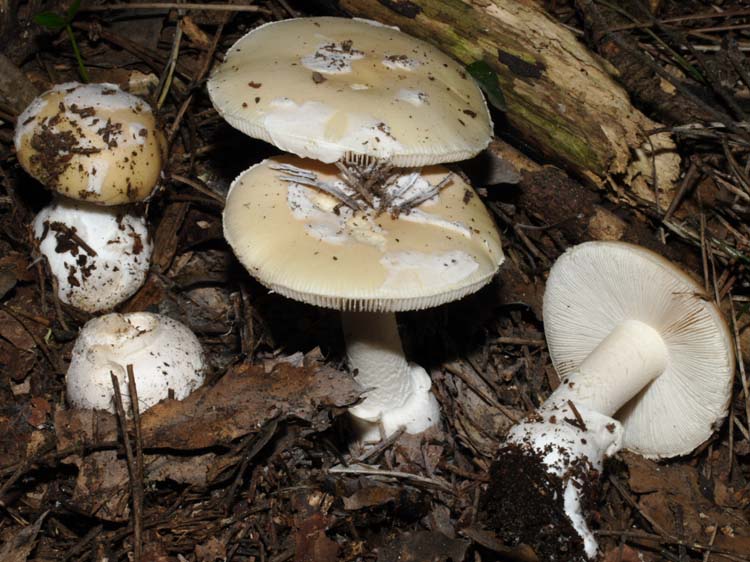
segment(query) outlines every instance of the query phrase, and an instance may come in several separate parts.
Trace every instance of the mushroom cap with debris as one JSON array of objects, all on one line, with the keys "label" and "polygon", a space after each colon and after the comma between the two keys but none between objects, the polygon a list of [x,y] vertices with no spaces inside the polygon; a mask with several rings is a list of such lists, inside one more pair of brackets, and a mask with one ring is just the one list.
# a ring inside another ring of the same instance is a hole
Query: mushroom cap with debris
[{"label": "mushroom cap with debris", "polygon": [[58,85],[37,97],[18,118],[14,140],[19,162],[27,172],[47,187],[71,198],[101,205],[119,205],[146,199],[157,185],[163,165],[164,140],[151,109],[145,101],[121,90],[114,84],[81,84],[72,82]]},{"label": "mushroom cap with debris", "polygon": [[544,297],[545,333],[552,361],[561,378],[573,373],[607,335],[624,322],[635,320],[645,323],[660,335],[668,353],[667,368],[614,415],[624,426],[623,446],[648,457],[665,458],[689,453],[713,434],[716,426],[727,414],[734,371],[734,344],[725,320],[702,286],[680,269],[656,253],[641,247],[621,242],[597,241],[581,244],[566,251],[555,263],[550,272]]},{"label": "mushroom cap with debris", "polygon": [[57,283],[57,296],[61,301],[86,312],[95,313],[113,308],[131,296],[143,285],[149,270],[152,247],[144,217],[135,214],[129,209],[118,207],[106,207],[60,198],[59,200],[41,210],[34,219],[33,231],[40,253],[45,256],[50,271]]},{"label": "mushroom cap with debris", "polygon": [[343,159],[346,155],[360,155],[384,160],[397,167],[411,167],[464,160],[473,156],[486,147],[491,139],[492,123],[481,90],[457,62],[427,43],[373,21],[330,17],[287,19],[259,26],[236,42],[208,82],[208,91],[215,108],[229,124],[250,136],[270,142],[284,151],[329,163]]},{"label": "mushroom cap with debris", "polygon": [[[333,309],[385,312],[424,309],[462,298],[490,282],[503,260],[500,238],[492,218],[472,188],[456,175],[436,196],[397,216],[388,211],[378,214],[371,209],[354,211],[321,190],[283,179],[291,168],[314,173],[319,181],[345,189],[335,165],[289,156],[281,156],[266,160],[244,172],[234,181],[228,194],[223,219],[225,237],[241,262],[253,276],[272,290],[295,300]],[[445,167],[433,166],[401,177],[391,188],[427,193],[450,173]],[[395,199],[391,211],[399,206],[400,197]]]}]

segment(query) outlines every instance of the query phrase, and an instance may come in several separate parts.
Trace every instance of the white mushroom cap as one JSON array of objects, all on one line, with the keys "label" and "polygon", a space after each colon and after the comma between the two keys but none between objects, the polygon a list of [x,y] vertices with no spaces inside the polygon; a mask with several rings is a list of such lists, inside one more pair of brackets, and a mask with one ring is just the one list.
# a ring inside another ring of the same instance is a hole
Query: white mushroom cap
[{"label": "white mushroom cap", "polygon": [[[458,299],[477,290],[489,282],[504,259],[499,236],[492,219],[474,191],[457,176],[435,197],[426,201],[416,208],[395,218],[386,212],[377,216],[370,210],[355,212],[319,190],[281,179],[285,174],[274,168],[284,164],[317,174],[318,179],[344,189],[335,166],[288,156],[267,159],[241,174],[230,188],[223,217],[225,237],[239,259],[252,275],[269,288],[295,300],[339,310],[388,311],[416,310],[435,306]],[[413,190],[425,191],[450,173],[444,167],[434,166],[402,177],[393,189],[413,181]]]},{"label": "white mushroom cap", "polygon": [[215,107],[229,124],[247,134],[271,143],[285,151],[329,163],[340,160],[348,153],[387,160],[395,166],[410,167],[467,159],[486,147],[491,139],[492,124],[481,90],[458,63],[429,44],[389,27],[371,21],[329,17],[282,20],[258,27],[239,40],[228,52],[224,63],[215,70],[208,83],[208,92]]},{"label": "white mushroom cap", "polygon": [[48,90],[33,101],[18,118],[14,139],[19,162],[26,171],[46,186],[68,197],[103,205],[115,205],[143,200],[149,196],[158,183],[163,163],[164,140],[151,109],[144,100],[120,90],[115,84],[93,84],[65,83]]},{"label": "white mushroom cap", "polygon": [[127,366],[132,364],[141,413],[168,396],[171,388],[176,399],[183,399],[203,383],[205,375],[205,363],[200,343],[194,334],[184,325],[166,316],[142,312],[126,314],[111,313],[88,321],[83,327],[73,348],[70,365],[66,377],[67,397],[70,405],[76,408],[106,410],[114,413],[113,388],[110,373],[114,373],[118,378],[126,412],[130,411],[130,402],[128,389]]},{"label": "white mushroom cap", "polygon": [[717,423],[726,416],[734,368],[734,356],[732,339],[720,311],[704,293],[703,288],[685,273],[657,254],[640,247],[620,242],[588,242],[570,249],[560,257],[551,269],[544,298],[545,332],[553,364],[562,377],[575,372],[596,347],[620,326],[637,326],[632,321],[643,322],[658,333],[667,352],[666,369],[616,413],[624,427],[623,446],[649,457],[669,457],[688,453],[711,436]]},{"label": "white mushroom cap", "polygon": [[97,312],[110,309],[132,296],[142,285],[148,273],[152,248],[144,217],[136,215],[121,207],[106,207],[60,199],[38,213],[33,223],[34,235],[41,253],[45,257],[58,286],[58,299],[86,312]]}]

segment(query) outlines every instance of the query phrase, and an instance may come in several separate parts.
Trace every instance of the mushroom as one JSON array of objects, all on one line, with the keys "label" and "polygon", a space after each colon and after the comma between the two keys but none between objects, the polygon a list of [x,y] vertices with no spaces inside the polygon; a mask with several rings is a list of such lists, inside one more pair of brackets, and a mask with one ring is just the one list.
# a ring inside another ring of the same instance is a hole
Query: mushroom
[{"label": "mushroom", "polygon": [[111,309],[131,296],[141,287],[148,273],[152,248],[144,218],[120,207],[103,207],[61,198],[38,213],[33,222],[33,231],[40,253],[45,257],[51,273],[56,282],[58,298],[63,302],[90,313]]},{"label": "mushroom", "polygon": [[14,140],[19,162],[27,172],[46,186],[68,197],[102,205],[115,205],[144,200],[149,196],[158,182],[163,163],[164,141],[153,114],[147,103],[137,97],[122,91],[115,84],[82,84],[70,82],[56,86],[37,97],[18,118]]},{"label": "mushroom", "polygon": [[117,375],[126,413],[130,411],[127,370],[128,365],[132,365],[138,396],[139,408],[142,412],[169,396],[172,390],[175,399],[183,399],[204,382],[206,366],[200,342],[185,325],[166,316],[143,312],[126,314],[112,313],[89,320],[82,329],[74,345],[66,378],[67,399],[74,408],[104,410],[114,413],[112,374]]},{"label": "mushroom", "polygon": [[[587,242],[566,251],[551,268],[543,303],[545,331],[552,362],[563,380],[537,412],[512,428],[493,466],[487,505],[493,525],[509,539],[537,542],[539,556],[555,561],[563,550],[567,561],[593,557],[598,545],[587,523],[586,504],[593,501],[595,481],[605,459],[623,447],[651,458],[666,458],[686,454],[708,439],[727,412],[734,369],[733,341],[721,313],[699,284],[659,255],[638,246],[620,242]],[[515,478],[506,478],[520,469],[529,486],[519,486]],[[518,505],[526,506],[519,515]]]},{"label": "mushroom", "polygon": [[338,163],[345,170],[344,179],[355,191],[351,196],[370,207],[388,178],[402,173],[392,167],[413,167],[464,160],[475,155],[488,145],[493,130],[490,115],[479,87],[457,62],[427,43],[373,21],[330,17],[292,19],[269,23],[256,28],[235,43],[208,81],[208,92],[216,109],[230,125],[251,136],[271,143],[285,151],[327,163]]},{"label": "mushroom", "polygon": [[[388,435],[403,425],[408,433],[418,433],[437,423],[440,414],[425,370],[405,360],[394,312],[434,307],[477,291],[491,280],[503,259],[499,236],[490,216],[470,186],[441,166],[433,166],[401,176],[384,194],[392,202],[388,212],[379,214],[372,210],[353,210],[328,193],[336,191],[349,198],[351,192],[335,166],[289,156],[281,156],[266,160],[244,172],[231,185],[223,216],[225,237],[246,269],[269,289],[296,300],[342,311],[348,358],[357,380],[365,389],[364,400],[350,410],[353,416],[361,420],[367,431],[362,441],[379,440],[379,422]],[[398,212],[405,193],[425,200],[409,212]],[[434,185],[445,184],[439,194],[434,192]],[[312,175],[317,179],[313,187],[306,182]]]}]

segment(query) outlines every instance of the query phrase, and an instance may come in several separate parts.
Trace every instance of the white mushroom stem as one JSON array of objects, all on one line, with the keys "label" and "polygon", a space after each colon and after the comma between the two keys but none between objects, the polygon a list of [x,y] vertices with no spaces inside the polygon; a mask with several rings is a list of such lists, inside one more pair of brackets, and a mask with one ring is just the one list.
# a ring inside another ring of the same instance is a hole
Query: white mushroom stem
[{"label": "white mushroom stem", "polygon": [[381,424],[386,437],[402,427],[410,434],[420,433],[439,422],[439,407],[434,396],[430,391],[431,383],[430,377],[423,368],[406,360],[398,331],[395,313],[342,312],[343,328],[350,368],[355,372],[355,378],[364,390],[362,402],[350,409],[351,415],[364,422],[369,422],[362,440],[366,442],[377,441],[381,438],[378,424]]},{"label": "white mushroom stem", "polygon": [[565,377],[561,384],[541,407],[537,417],[526,420],[512,428],[507,437],[507,442],[530,448],[541,457],[549,472],[564,479],[564,511],[584,543],[584,549],[588,557],[593,558],[598,548],[596,541],[586,522],[581,506],[581,496],[586,470],[575,470],[574,465],[587,461],[593,469],[601,470],[604,458],[615,453],[621,448],[623,430],[620,423],[611,418],[619,409],[666,369],[668,362],[667,348],[659,333],[647,324],[634,320],[626,320],[617,326],[584,360],[577,371]]},{"label": "white mushroom stem", "polygon": [[644,322],[633,320],[626,320],[617,326],[583,361],[577,371],[565,377],[562,383],[548,399],[548,403],[561,404],[571,400],[576,404],[611,417],[624,405],[648,384],[664,372],[668,363],[668,353],[667,348],[659,332]]}]

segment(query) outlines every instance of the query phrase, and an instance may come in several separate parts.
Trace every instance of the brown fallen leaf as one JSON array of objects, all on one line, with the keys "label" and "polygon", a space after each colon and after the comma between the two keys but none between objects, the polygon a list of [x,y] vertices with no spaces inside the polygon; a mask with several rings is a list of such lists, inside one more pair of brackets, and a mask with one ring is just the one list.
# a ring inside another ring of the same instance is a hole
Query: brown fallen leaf
[{"label": "brown fallen leaf", "polygon": [[379,550],[377,562],[461,562],[465,560],[467,550],[470,544],[468,540],[452,539],[438,532],[431,531],[409,532],[398,532],[391,539],[386,546]]},{"label": "brown fallen leaf", "polygon": [[309,494],[298,494],[292,498],[292,506],[295,512],[294,521],[294,535],[295,547],[294,562],[328,562],[337,560],[340,546],[326,535],[326,529],[330,526],[331,518],[327,514],[333,500],[332,496],[319,491],[315,491]]},{"label": "brown fallen leaf", "polygon": [[[193,450],[225,445],[243,436],[257,432],[272,419],[301,419],[318,431],[327,428],[331,422],[330,409],[352,405],[359,398],[359,390],[351,375],[323,366],[297,367],[281,362],[270,373],[265,373],[262,367],[245,364],[234,367],[213,386],[200,388],[183,401],[165,400],[145,412],[141,418],[142,434],[144,448],[161,448],[181,450]],[[56,412],[55,419],[59,451],[69,447],[117,442],[117,427],[114,416],[105,412],[95,412],[80,410],[61,410]]]},{"label": "brown fallen leaf", "polygon": [[206,542],[195,546],[195,553],[197,562],[224,562],[227,558],[227,552],[225,544],[215,537],[211,537]]},{"label": "brown fallen leaf", "polygon": [[389,502],[395,502],[399,499],[401,491],[396,487],[383,485],[373,485],[360,489],[349,496],[343,498],[344,509],[351,511],[369,507],[383,505]]},{"label": "brown fallen leaf", "polygon": [[83,458],[75,457],[75,462],[78,466],[79,472],[73,494],[70,502],[81,512],[105,521],[120,522],[127,521],[130,513],[129,500],[129,476],[126,462],[119,460],[116,451],[96,451]]},{"label": "brown fallen leaf", "polygon": [[28,332],[25,326],[5,311],[0,310],[0,336],[6,339],[18,348],[24,350],[33,350],[36,344],[33,338]]},{"label": "brown fallen leaf", "polygon": [[602,555],[602,562],[656,562],[657,558],[655,555],[647,551],[637,550],[627,545],[615,546]]},{"label": "brown fallen leaf", "polygon": [[632,491],[639,495],[638,507],[649,519],[670,535],[695,543],[708,544],[714,529],[719,529],[714,545],[739,554],[746,553],[750,535],[750,524],[740,509],[717,506],[716,490],[723,491],[714,482],[708,487],[695,467],[683,464],[661,464],[631,453],[623,453],[623,457],[629,468],[629,484]]},{"label": "brown fallen leaf", "polygon": [[44,512],[37,520],[34,524],[26,527],[19,531],[14,533],[10,539],[0,547],[0,559],[4,562],[26,562],[29,556],[34,549],[37,543],[36,539],[42,524],[48,512]]}]

